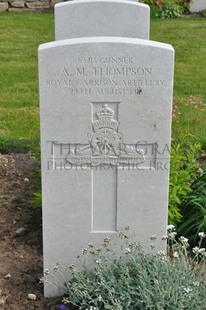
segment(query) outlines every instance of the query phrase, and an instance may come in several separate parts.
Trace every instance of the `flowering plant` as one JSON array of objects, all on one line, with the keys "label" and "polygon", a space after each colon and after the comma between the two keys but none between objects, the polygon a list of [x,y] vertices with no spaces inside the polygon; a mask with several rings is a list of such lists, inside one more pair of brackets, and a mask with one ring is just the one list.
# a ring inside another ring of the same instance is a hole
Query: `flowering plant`
[{"label": "flowering plant", "polygon": [[[93,269],[85,267],[83,272],[78,271],[74,265],[67,266],[67,270],[73,277],[72,281],[61,283],[65,293],[63,300],[64,303],[74,305],[83,310],[101,310],[105,309],[112,310],[147,310],[145,309],[161,310],[165,309],[172,310],[190,309],[197,310],[205,310],[206,279],[205,275],[206,259],[206,253],[204,248],[201,248],[201,242],[206,236],[203,232],[199,233],[200,241],[197,247],[193,248],[192,252],[189,256],[189,246],[187,237],[180,237],[177,241],[175,229],[173,225],[168,225],[168,235],[161,238],[163,243],[168,239],[168,254],[163,250],[158,250],[160,240],[155,235],[151,236],[151,248],[154,253],[149,255],[145,253],[139,242],[130,242],[126,231],[119,232],[121,255],[117,258],[114,244],[110,238],[105,238],[101,248],[95,248],[93,244],[89,244],[87,248],[82,249],[82,256],[79,258],[85,262],[85,258],[89,258],[89,262],[93,262]],[[59,264],[54,270],[62,273]]]}]

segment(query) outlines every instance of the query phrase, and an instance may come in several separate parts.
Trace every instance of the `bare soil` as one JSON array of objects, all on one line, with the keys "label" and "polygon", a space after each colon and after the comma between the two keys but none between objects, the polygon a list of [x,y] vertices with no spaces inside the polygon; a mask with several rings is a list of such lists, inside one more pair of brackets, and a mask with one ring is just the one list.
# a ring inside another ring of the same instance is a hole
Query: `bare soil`
[{"label": "bare soil", "polygon": [[[15,310],[22,310],[45,309],[49,310],[62,309],[61,304],[61,298],[52,299],[44,298],[42,285],[39,284],[39,279],[41,278],[43,269],[42,258],[42,235],[41,212],[29,204],[29,201],[32,196],[34,190],[32,185],[35,177],[31,174],[39,169],[38,163],[31,156],[24,154],[16,154],[4,155],[0,154],[0,309]],[[36,294],[36,300],[30,300],[27,294]],[[69,309],[67,306],[65,309]]]}]

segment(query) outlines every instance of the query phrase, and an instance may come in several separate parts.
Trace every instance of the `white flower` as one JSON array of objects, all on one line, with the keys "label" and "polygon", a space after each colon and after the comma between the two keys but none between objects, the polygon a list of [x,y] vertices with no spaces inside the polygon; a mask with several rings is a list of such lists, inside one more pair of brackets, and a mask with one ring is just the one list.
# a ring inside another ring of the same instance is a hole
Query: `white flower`
[{"label": "white flower", "polygon": [[204,171],[202,168],[199,168],[198,171],[201,175]]},{"label": "white flower", "polygon": [[176,232],[172,232],[168,234],[168,238],[170,239],[174,239],[177,234]]},{"label": "white flower", "polygon": [[178,239],[184,244],[188,242],[188,239],[182,236]]},{"label": "white flower", "polygon": [[101,302],[102,300],[102,296],[100,294],[97,298],[97,300]]},{"label": "white flower", "polygon": [[175,230],[175,226],[170,224],[171,225],[167,225],[167,230],[170,231]]},{"label": "white flower", "polygon": [[161,250],[160,251],[159,250],[157,254],[160,256],[166,256],[166,255],[165,251]]},{"label": "white flower", "polygon": [[201,254],[205,252],[205,248],[201,248],[198,250],[198,254],[199,253]]},{"label": "white flower", "polygon": [[111,240],[111,238],[107,237],[105,238],[104,239],[104,243],[109,243]]},{"label": "white flower", "polygon": [[131,249],[130,248],[126,248],[124,253],[127,254],[131,253]]},{"label": "white flower", "polygon": [[198,254],[200,249],[198,248],[200,247],[194,247],[192,250],[193,253]]},{"label": "white flower", "polygon": [[156,279],[154,279],[154,283],[155,285],[159,285],[159,281]]},{"label": "white flower", "polygon": [[189,288],[185,288],[184,286],[183,290],[187,293],[189,293],[193,290],[192,289],[188,287]]},{"label": "white flower", "polygon": [[193,253],[197,254],[201,254],[205,253],[205,248],[194,247],[192,250]]},{"label": "white flower", "polygon": [[97,265],[98,264],[101,264],[101,259],[95,261]]},{"label": "white flower", "polygon": [[62,301],[64,304],[69,304],[70,303],[68,298],[63,298]]},{"label": "white flower", "polygon": [[174,258],[178,258],[179,256],[180,255],[176,252],[174,252],[173,255]]},{"label": "white flower", "polygon": [[201,239],[202,238],[206,237],[206,234],[203,232],[199,232],[198,235]]},{"label": "white flower", "polygon": [[47,269],[44,270],[44,275],[48,275],[49,274],[49,270]]},{"label": "white flower", "polygon": [[166,254],[165,256],[161,256],[160,258],[161,262],[166,262],[168,260]]},{"label": "white flower", "polygon": [[81,252],[82,254],[86,254],[88,250],[85,248],[83,248]]},{"label": "white flower", "polygon": [[150,246],[152,250],[153,249],[155,248],[155,244],[152,243]]},{"label": "white flower", "polygon": [[199,287],[200,283],[197,281],[196,281],[192,283],[194,284],[193,285],[197,287]]},{"label": "white flower", "polygon": [[166,262],[167,260],[167,256],[165,252],[166,251],[161,250],[157,252],[157,258],[158,256],[161,262]]}]

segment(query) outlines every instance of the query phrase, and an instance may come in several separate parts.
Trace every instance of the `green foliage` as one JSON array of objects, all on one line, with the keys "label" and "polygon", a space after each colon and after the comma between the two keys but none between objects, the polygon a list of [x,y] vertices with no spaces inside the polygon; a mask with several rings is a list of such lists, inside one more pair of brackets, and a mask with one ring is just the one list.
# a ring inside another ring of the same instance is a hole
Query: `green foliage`
[{"label": "green foliage", "polygon": [[36,144],[34,140],[32,144],[30,140],[11,139],[4,137],[0,137],[0,153],[9,153],[13,152],[24,153],[28,152],[31,148],[36,147]]},{"label": "green foliage", "polygon": [[201,16],[204,18],[206,18],[206,10],[204,10],[201,12]]},{"label": "green foliage", "polygon": [[42,207],[42,201],[41,184],[41,170],[39,169],[38,171],[32,174],[33,180],[33,186],[34,192],[32,197],[29,201],[30,205],[31,205],[36,209],[41,209]]},{"label": "green foliage", "polygon": [[200,138],[198,140],[202,146],[202,149],[205,150],[206,150],[206,136],[201,136],[201,135],[197,138]]},{"label": "green foliage", "polygon": [[202,171],[202,173],[193,183],[191,187],[191,192],[185,199],[183,203],[182,210],[183,217],[182,220],[182,224],[178,228],[178,233],[183,234],[189,239],[192,244],[197,241],[199,231],[206,231],[206,171]]},{"label": "green foliage", "polygon": [[148,6],[156,5],[156,1],[154,0],[140,0],[139,2],[146,4],[150,5]]},{"label": "green foliage", "polygon": [[[154,255],[147,255],[140,244],[136,241],[130,242],[127,235],[123,232],[118,233],[121,238],[120,243],[115,245],[110,238],[105,238],[101,248],[96,248],[90,243],[88,247],[83,249],[80,259],[83,263],[83,272],[78,271],[74,264],[64,268],[58,263],[54,267],[54,271],[45,270],[44,282],[51,278],[56,279],[60,276],[62,280],[56,285],[62,288],[66,295],[63,301],[66,304],[72,304],[83,310],[89,309],[96,310],[170,310],[179,310],[183,309],[190,310],[205,310],[205,304],[206,285],[205,270],[206,265],[205,250],[200,248],[201,244],[193,249],[194,259],[190,258],[187,253],[189,245],[186,238],[181,237],[178,242],[173,239],[175,234],[171,227],[168,237],[170,244],[168,257],[164,251],[158,251],[155,247],[156,239],[155,235],[151,237],[153,243]],[[72,281],[61,284],[67,271],[73,277]],[[165,241],[157,240],[158,244]],[[206,236],[203,233],[201,240]],[[91,271],[91,262],[94,267]],[[201,265],[198,263],[201,258]]]},{"label": "green foliage", "polygon": [[181,16],[183,12],[183,8],[180,5],[176,4],[174,0],[165,0],[163,5],[159,6],[159,9],[156,14],[156,17],[159,18],[165,19],[170,18],[176,18]]},{"label": "green foliage", "polygon": [[189,13],[189,9],[191,0],[175,0],[175,3],[182,7],[184,13]]},{"label": "green foliage", "polygon": [[29,201],[30,204],[36,209],[41,209],[42,207],[42,193],[40,192],[35,192],[34,191],[33,196]]},{"label": "green foliage", "polygon": [[[31,205],[36,209],[41,209],[42,207],[42,201],[41,184],[41,169],[39,168],[37,172],[32,173],[33,187],[34,191],[33,196],[29,201],[30,205]],[[41,156],[40,149],[40,145],[37,145],[39,146],[35,148],[35,150],[30,152],[31,155],[35,156],[35,157],[39,162],[39,166],[40,164],[40,160]]]},{"label": "green foliage", "polygon": [[197,161],[197,156],[201,149],[201,145],[198,143],[194,143],[191,136],[187,135],[179,140],[173,140],[171,148],[171,161],[170,172],[169,195],[169,223],[176,225],[180,222],[182,217],[181,210],[181,206],[184,199],[192,192],[191,185],[199,173],[199,169],[200,165]]},{"label": "green foliage", "polygon": [[180,17],[183,13],[187,13],[189,12],[189,8],[190,0],[141,0],[140,2],[144,3],[149,5],[151,9],[151,16],[154,17],[165,19],[168,18],[173,18]]}]

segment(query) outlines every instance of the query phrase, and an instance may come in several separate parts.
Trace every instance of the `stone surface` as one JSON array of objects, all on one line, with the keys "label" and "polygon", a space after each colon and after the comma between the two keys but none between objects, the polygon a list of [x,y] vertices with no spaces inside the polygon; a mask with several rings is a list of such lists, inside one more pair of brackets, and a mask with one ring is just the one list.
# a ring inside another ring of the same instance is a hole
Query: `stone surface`
[{"label": "stone surface", "polygon": [[48,11],[52,11],[53,9],[54,2],[59,0],[51,0],[53,1],[47,0],[39,0],[41,1],[35,0],[10,0],[4,1],[6,0],[0,0],[0,11],[7,11],[7,10],[11,12],[30,12],[41,11],[43,12]]},{"label": "stone surface", "polygon": [[45,9],[50,7],[49,0],[47,1],[41,1],[43,2],[39,1],[31,2],[27,2],[26,5],[29,9]]},{"label": "stone surface", "polygon": [[28,294],[28,299],[32,300],[36,300],[36,295],[34,294]]},{"label": "stone surface", "polygon": [[128,37],[145,39],[149,39],[149,6],[134,1],[122,0],[77,0],[73,1],[69,1],[55,5],[55,34],[56,40],[71,38],[98,36],[107,36]]},{"label": "stone surface", "polygon": [[206,10],[206,0],[191,0],[190,9],[190,11],[191,13],[200,12],[204,10]]},{"label": "stone surface", "polygon": [[26,7],[22,8],[9,8],[8,11],[11,12],[35,12],[38,10],[36,9],[29,9]]},{"label": "stone surface", "polygon": [[13,0],[15,1],[10,1],[10,2],[13,8],[14,7],[19,8],[23,8],[25,4],[25,1],[21,0]]},{"label": "stone surface", "polygon": [[5,11],[7,11],[9,6],[7,2],[0,2],[0,12]]},{"label": "stone surface", "polygon": [[18,228],[15,232],[15,236],[17,236],[17,237],[25,235],[27,232],[27,231],[26,227],[22,227]]},{"label": "stone surface", "polygon": [[2,297],[4,298],[0,297],[0,306],[5,306],[6,301],[6,297]]},{"label": "stone surface", "polygon": [[[41,128],[42,172],[44,253],[44,268],[52,269],[57,260],[66,265],[76,262],[76,257],[89,242],[99,245],[105,237],[117,238],[117,232],[123,230],[128,224],[136,235],[136,239],[142,242],[146,251],[150,252],[151,234],[160,237],[156,243],[157,249],[165,249],[165,242],[160,239],[166,233],[168,200],[169,156],[173,79],[173,64],[174,52],[172,46],[155,42],[137,39],[106,37],[108,38],[84,38],[64,40],[41,45],[39,49],[39,65]],[[62,293],[45,283],[45,296],[56,296]]]}]

